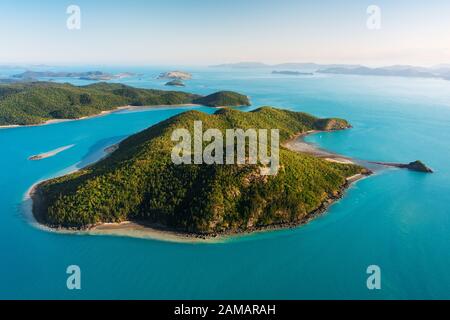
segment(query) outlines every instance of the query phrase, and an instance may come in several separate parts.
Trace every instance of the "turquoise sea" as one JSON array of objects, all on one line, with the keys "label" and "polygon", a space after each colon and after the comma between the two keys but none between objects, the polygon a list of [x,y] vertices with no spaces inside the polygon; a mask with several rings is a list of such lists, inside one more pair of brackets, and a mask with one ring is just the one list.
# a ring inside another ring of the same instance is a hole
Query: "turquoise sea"
[{"label": "turquoise sea", "polygon": [[[223,244],[186,244],[110,236],[65,235],[40,230],[31,225],[23,210],[24,195],[34,182],[86,165],[102,156],[104,148],[130,135],[186,109],[163,109],[134,112],[125,111],[91,119],[43,126],[0,129],[0,298],[123,299],[310,299],[314,298],[347,299],[421,299],[450,298],[450,81],[443,80],[323,75],[296,77],[270,74],[270,70],[233,70],[184,67],[195,75],[183,90],[205,94],[220,90],[235,90],[250,96],[253,104],[249,109],[264,105],[309,112],[322,117],[338,116],[348,119],[355,127],[351,130],[310,136],[308,140],[324,148],[352,157],[368,160],[406,162],[421,159],[436,171],[430,175],[405,170],[389,169],[361,181],[351,187],[344,198],[332,206],[326,214],[305,226],[288,230],[260,233],[231,239]],[[134,71],[143,75],[120,81],[133,86],[164,89],[163,82],[154,78],[161,72],[173,68],[125,68],[102,68],[102,71]],[[374,264],[381,267],[381,290],[369,291],[366,286],[366,267]],[[66,267],[74,264],[81,267],[81,290],[66,289]],[[28,161],[29,156],[72,144],[75,146],[51,158],[39,161]],[[1,69],[0,76],[17,73],[22,70]],[[79,84],[89,82],[70,79],[59,79]],[[93,70],[92,65],[76,69]]]}]

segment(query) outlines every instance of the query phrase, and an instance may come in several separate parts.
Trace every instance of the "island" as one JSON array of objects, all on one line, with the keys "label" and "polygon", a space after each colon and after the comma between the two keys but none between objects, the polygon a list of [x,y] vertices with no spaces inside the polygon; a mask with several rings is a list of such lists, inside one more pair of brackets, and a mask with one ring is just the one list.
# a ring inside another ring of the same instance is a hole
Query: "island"
[{"label": "island", "polygon": [[[215,68],[238,69],[268,69],[268,68],[284,70],[301,70],[300,74],[305,73],[339,74],[346,75],[377,76],[391,76],[411,78],[425,78],[450,80],[450,66],[447,64],[436,65],[431,67],[425,67],[409,65],[397,65],[378,67],[369,67],[361,65],[351,64],[333,64],[299,63],[291,62],[271,65],[259,62],[240,62],[236,63],[231,63],[209,66]],[[293,71],[273,71],[274,74],[279,73],[279,74],[294,75]]]},{"label": "island", "polygon": [[170,81],[165,84],[165,86],[172,86],[185,87],[185,86],[184,82],[178,79],[176,79],[171,81]]},{"label": "island", "polygon": [[212,106],[232,106],[249,105],[249,99],[244,95],[230,91],[215,93],[208,96],[204,96],[178,91],[170,91],[136,88],[121,84],[101,82],[85,86],[75,86],[67,83],[63,84],[48,82],[26,82],[0,85],[0,126],[45,124],[49,121],[68,119],[78,119],[114,111],[121,107],[134,106],[138,107],[159,106],[199,105]]},{"label": "island", "polygon": [[272,74],[290,75],[298,76],[299,75],[306,75],[311,76],[309,75],[314,75],[314,73],[309,72],[291,71],[278,71],[274,70],[276,71],[272,71]]},{"label": "island", "polygon": [[360,65],[331,64],[319,64],[310,62],[302,63],[291,62],[276,64],[267,64],[260,62],[254,62],[250,61],[248,62],[228,63],[224,64],[214,65],[208,67],[215,68],[220,68],[243,69],[265,69],[269,68],[278,69],[290,69],[307,70],[311,72],[316,71],[320,69],[340,67],[356,67]]},{"label": "island", "polygon": [[227,129],[278,129],[282,144],[300,133],[321,129],[338,130],[351,126],[343,119],[320,119],[305,113],[282,110],[270,107],[263,107],[250,112],[245,112],[230,108],[219,109],[213,114],[192,110],[177,115],[129,137],[119,143],[119,147],[107,157],[92,165],[73,173],[39,183],[32,189],[33,213],[38,222],[48,227],[63,230],[86,230],[105,229],[113,222],[116,230],[131,222],[141,227],[186,234],[195,237],[209,237],[261,230],[296,226],[307,222],[325,210],[331,203],[340,198],[351,182],[371,172],[358,165],[326,160],[280,147],[280,166],[276,175],[263,175],[264,164],[187,164],[175,165],[171,159],[171,151],[175,144],[170,137],[175,128],[184,128],[192,132],[193,121],[202,121],[203,130],[214,128],[223,132]]},{"label": "island", "polygon": [[98,81],[105,81],[109,80],[118,79],[135,76],[134,73],[127,72],[116,74],[112,74],[99,71],[75,72],[64,72],[42,71],[26,71],[19,74],[13,75],[13,78],[23,79],[27,79],[50,78],[77,78],[81,80]]},{"label": "island", "polygon": [[250,61],[245,61],[247,62],[228,63],[215,65],[211,65],[210,67],[215,68],[230,68],[245,69],[249,69],[266,68],[270,66],[260,62]]},{"label": "island", "polygon": [[0,78],[0,84],[10,84],[15,83],[26,82],[35,81],[34,79],[24,78],[25,79],[8,78]]},{"label": "island", "polygon": [[373,68],[362,66],[345,66],[324,68],[317,71],[318,73],[329,74],[355,75],[366,76],[380,76],[414,78],[432,78],[448,80],[450,77],[450,69],[445,66],[437,66],[430,68],[413,66],[403,65],[395,65],[391,66]]},{"label": "island", "polygon": [[190,73],[181,71],[172,71],[168,72],[165,72],[160,74],[157,78],[158,79],[173,79],[184,80],[188,80],[192,79],[192,75]]}]

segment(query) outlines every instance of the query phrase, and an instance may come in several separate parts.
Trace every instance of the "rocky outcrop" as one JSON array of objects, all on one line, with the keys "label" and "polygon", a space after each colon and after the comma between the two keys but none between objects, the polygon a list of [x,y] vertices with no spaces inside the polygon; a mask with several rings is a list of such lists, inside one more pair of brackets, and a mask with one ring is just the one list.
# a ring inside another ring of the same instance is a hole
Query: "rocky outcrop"
[{"label": "rocky outcrop", "polygon": [[433,173],[433,170],[426,166],[422,161],[418,160],[417,160],[413,162],[408,163],[410,164],[405,165],[405,169],[406,168],[410,170],[422,172],[429,173]]}]

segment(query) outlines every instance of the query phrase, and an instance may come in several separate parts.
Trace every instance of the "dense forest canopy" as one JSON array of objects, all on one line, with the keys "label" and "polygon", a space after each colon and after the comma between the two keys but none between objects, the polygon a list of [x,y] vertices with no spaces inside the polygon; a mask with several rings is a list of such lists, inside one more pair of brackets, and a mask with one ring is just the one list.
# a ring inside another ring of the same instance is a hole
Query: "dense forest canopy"
[{"label": "dense forest canopy", "polygon": [[287,223],[298,223],[306,219],[327,200],[338,195],[346,183],[346,178],[365,170],[355,165],[334,163],[281,148],[280,153],[280,169],[275,176],[261,176],[261,164],[227,165],[186,164],[176,165],[171,161],[171,152],[175,142],[170,140],[173,129],[184,128],[192,130],[193,121],[202,121],[204,130],[211,128],[223,130],[230,128],[279,129],[281,142],[299,133],[326,127],[331,130],[350,127],[344,119],[318,119],[308,114],[264,107],[251,112],[244,112],[227,108],[210,115],[197,111],[188,111],[168,119],[122,141],[118,149],[107,158],[78,172],[44,182],[37,187],[34,199],[34,212],[39,221],[53,227],[86,228],[102,222],[119,222],[127,220],[149,223],[154,223],[178,230],[199,234],[248,230],[255,228]]},{"label": "dense forest canopy", "polygon": [[24,125],[39,124],[52,119],[74,119],[98,114],[104,111],[112,110],[118,107],[127,105],[140,106],[171,105],[188,104],[194,103],[202,105],[202,98],[211,106],[221,105],[228,106],[249,105],[247,97],[233,92],[227,92],[217,95],[221,98],[219,102],[213,97],[208,96],[204,97],[194,94],[176,91],[169,91],[149,89],[141,89],[119,84],[101,82],[85,86],[75,86],[67,83],[63,84],[48,82],[26,82],[0,85],[0,125]]}]

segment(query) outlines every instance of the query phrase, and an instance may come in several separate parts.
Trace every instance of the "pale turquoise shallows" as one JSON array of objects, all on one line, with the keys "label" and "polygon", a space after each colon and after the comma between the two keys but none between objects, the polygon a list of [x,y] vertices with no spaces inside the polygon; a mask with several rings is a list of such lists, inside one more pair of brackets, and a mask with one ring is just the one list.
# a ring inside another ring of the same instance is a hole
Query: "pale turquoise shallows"
[{"label": "pale turquoise shallows", "polygon": [[[337,116],[348,119],[354,126],[352,130],[311,136],[308,140],[330,150],[361,159],[404,162],[421,159],[436,171],[431,175],[392,169],[358,182],[326,214],[304,227],[235,238],[221,244],[182,244],[122,237],[65,235],[38,230],[30,224],[21,209],[24,195],[30,186],[37,181],[86,164],[101,156],[105,147],[185,109],[117,113],[92,119],[44,126],[0,130],[0,298],[144,298],[169,299],[263,298],[286,299],[309,298],[355,298],[360,299],[383,298],[450,298],[450,81],[421,79],[345,76],[323,76],[293,77],[270,74],[270,70],[255,70],[229,71],[217,69],[193,70],[194,77],[183,90],[205,94],[220,90],[234,90],[250,95],[254,107],[268,105],[305,111],[324,117]],[[145,69],[122,68],[116,71],[136,71],[145,75],[120,81],[136,86],[151,88],[164,88],[164,82],[153,79],[163,68]],[[366,267],[373,264],[380,265],[382,274],[382,290],[370,292],[366,286]],[[73,264],[80,265],[82,273],[82,289],[77,291],[66,290],[66,267]],[[28,161],[29,156],[72,144],[76,146],[43,161]],[[16,73],[21,70],[1,70],[1,74]]]}]

